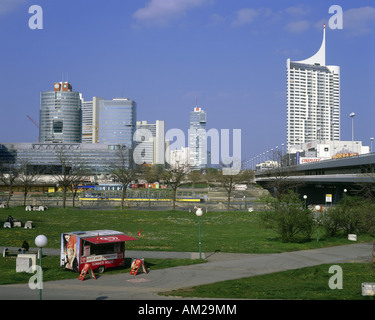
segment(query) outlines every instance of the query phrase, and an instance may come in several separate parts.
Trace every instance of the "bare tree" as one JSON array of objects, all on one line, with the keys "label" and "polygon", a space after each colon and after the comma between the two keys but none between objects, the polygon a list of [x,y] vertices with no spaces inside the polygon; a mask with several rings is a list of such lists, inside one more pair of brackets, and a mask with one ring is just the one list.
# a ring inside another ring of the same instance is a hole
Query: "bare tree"
[{"label": "bare tree", "polygon": [[79,185],[83,183],[83,182],[90,174],[89,170],[87,168],[85,161],[77,158],[72,159],[72,167],[70,173],[70,183],[71,181],[70,189],[72,193],[72,206],[75,207],[75,199],[77,195]]},{"label": "bare tree", "polygon": [[203,181],[203,177],[202,173],[198,170],[194,170],[187,174],[189,180],[192,184],[192,188],[195,188],[195,184],[199,182]]},{"label": "bare tree", "polygon": [[122,184],[121,208],[122,210],[124,207],[124,202],[126,197],[127,187],[136,177],[137,170],[134,166],[132,158],[131,150],[126,148],[126,146],[122,146],[117,152],[117,156],[115,161],[110,165],[110,175],[116,180]]},{"label": "bare tree", "polygon": [[141,175],[143,179],[147,181],[147,183],[152,183],[160,180],[164,171],[164,165],[159,164],[155,164],[151,166],[141,166]]},{"label": "bare tree", "polygon": [[57,150],[56,155],[57,158],[59,163],[59,167],[56,173],[55,171],[54,177],[57,183],[57,186],[61,188],[63,195],[63,208],[67,207],[66,206],[66,200],[67,192],[70,190],[71,186],[71,178],[70,173],[72,169],[72,162],[64,148],[62,148]]},{"label": "bare tree", "polygon": [[39,181],[40,176],[37,172],[37,171],[32,169],[28,160],[22,160],[20,166],[20,171],[19,180],[22,185],[23,192],[24,198],[24,205],[26,205],[26,199],[28,194],[31,190],[34,185]]},{"label": "bare tree", "polygon": [[188,172],[188,167],[184,165],[178,165],[178,166],[174,168],[170,168],[165,171],[163,175],[163,179],[170,188],[172,189],[173,193],[173,197],[172,201],[173,203],[173,210],[175,210],[176,204],[177,193],[177,189],[181,186]]},{"label": "bare tree", "polygon": [[9,207],[9,203],[12,195],[13,193],[13,188],[15,184],[19,178],[20,173],[20,169],[19,166],[17,166],[13,164],[14,165],[4,166],[6,165],[1,165],[0,170],[0,180],[4,185],[4,186],[8,188],[8,195],[6,204],[8,208]]},{"label": "bare tree", "polygon": [[249,170],[245,170],[235,174],[223,174],[223,172],[222,171],[218,173],[217,180],[221,182],[223,188],[226,190],[227,194],[227,209],[229,212],[230,208],[230,204],[232,191],[234,190],[237,184],[241,184],[243,183],[248,184],[249,182],[253,177],[253,173]]},{"label": "bare tree", "polygon": [[371,164],[367,165],[361,166],[361,174],[357,176],[361,176],[363,181],[358,183],[354,184],[352,189],[352,193],[369,200],[374,201],[375,197],[375,164]]},{"label": "bare tree", "polygon": [[277,150],[272,153],[273,164],[274,164],[273,168],[266,169],[270,176],[274,178],[269,182],[264,185],[279,201],[283,195],[288,194],[292,190],[296,191],[299,187],[304,186],[302,182],[293,181],[290,177],[291,177],[291,171],[290,166],[287,165],[287,159],[283,155],[281,150]]}]

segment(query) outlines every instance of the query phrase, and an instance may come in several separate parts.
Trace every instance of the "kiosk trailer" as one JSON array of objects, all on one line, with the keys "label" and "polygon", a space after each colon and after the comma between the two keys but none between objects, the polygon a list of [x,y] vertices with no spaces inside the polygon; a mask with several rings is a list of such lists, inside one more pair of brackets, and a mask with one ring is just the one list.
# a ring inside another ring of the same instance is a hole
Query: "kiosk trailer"
[{"label": "kiosk trailer", "polygon": [[122,266],[124,266],[125,258],[125,242],[128,241],[138,240],[121,232],[112,230],[95,230],[93,231],[78,231],[61,234],[61,258],[60,265],[66,269],[72,270],[76,272],[81,272],[85,264],[89,264],[93,271],[97,269],[100,274],[107,268]]}]

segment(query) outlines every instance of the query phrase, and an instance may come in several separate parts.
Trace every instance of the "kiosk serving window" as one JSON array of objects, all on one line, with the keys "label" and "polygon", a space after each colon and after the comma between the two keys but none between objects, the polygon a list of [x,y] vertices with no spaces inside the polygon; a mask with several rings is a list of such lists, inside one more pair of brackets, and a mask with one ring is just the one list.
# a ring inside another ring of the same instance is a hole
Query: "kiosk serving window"
[{"label": "kiosk serving window", "polygon": [[84,245],[82,247],[82,256],[98,255],[102,255],[114,253],[119,253],[124,251],[125,242],[122,242],[95,244],[85,241]]}]

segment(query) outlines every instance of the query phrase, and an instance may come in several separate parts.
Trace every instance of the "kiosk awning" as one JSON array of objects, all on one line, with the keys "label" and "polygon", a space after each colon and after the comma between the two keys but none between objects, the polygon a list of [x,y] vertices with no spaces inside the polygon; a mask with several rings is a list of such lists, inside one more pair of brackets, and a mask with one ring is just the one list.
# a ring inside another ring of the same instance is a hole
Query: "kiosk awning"
[{"label": "kiosk awning", "polygon": [[99,244],[108,243],[119,242],[128,241],[139,240],[137,239],[129,236],[122,234],[124,235],[105,235],[101,236],[99,235],[95,237],[84,238],[84,240],[90,242],[94,244]]}]

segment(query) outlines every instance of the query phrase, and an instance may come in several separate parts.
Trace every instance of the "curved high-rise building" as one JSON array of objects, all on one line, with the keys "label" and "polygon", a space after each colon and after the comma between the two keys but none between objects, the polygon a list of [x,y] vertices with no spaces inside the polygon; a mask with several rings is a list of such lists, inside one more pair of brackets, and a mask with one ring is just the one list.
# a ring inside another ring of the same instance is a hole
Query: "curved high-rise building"
[{"label": "curved high-rise building", "polygon": [[323,40],[320,48],[316,54],[306,60],[298,61],[292,61],[287,58],[287,145],[289,151],[291,146],[296,145],[315,140],[340,140],[340,66],[326,66],[325,35],[325,25],[323,31]]},{"label": "curved high-rise building", "polygon": [[66,143],[80,143],[82,139],[81,98],[79,92],[74,92],[70,83],[64,82],[54,83],[54,91],[42,92],[41,95],[40,114],[39,129],[39,142]]}]

